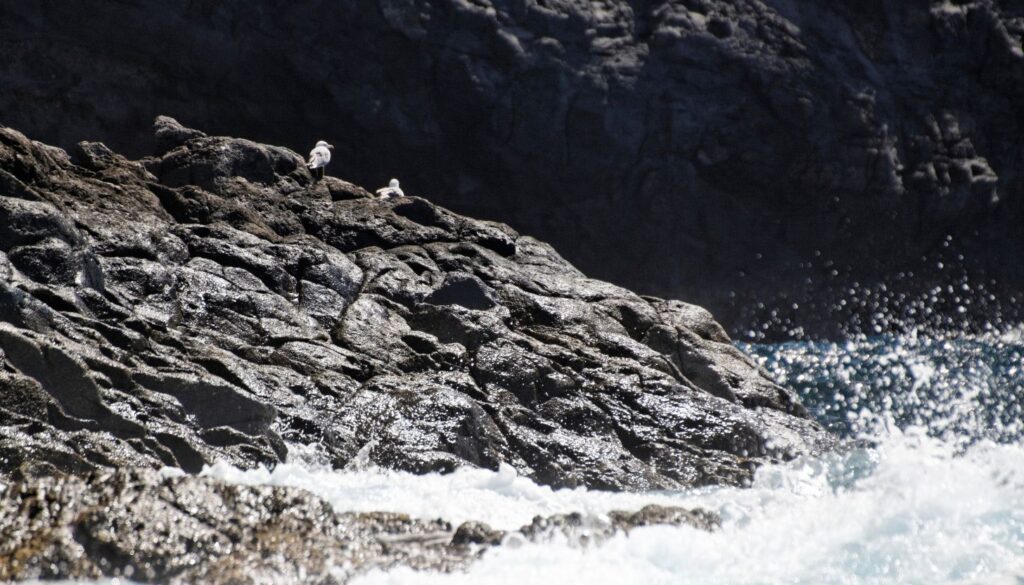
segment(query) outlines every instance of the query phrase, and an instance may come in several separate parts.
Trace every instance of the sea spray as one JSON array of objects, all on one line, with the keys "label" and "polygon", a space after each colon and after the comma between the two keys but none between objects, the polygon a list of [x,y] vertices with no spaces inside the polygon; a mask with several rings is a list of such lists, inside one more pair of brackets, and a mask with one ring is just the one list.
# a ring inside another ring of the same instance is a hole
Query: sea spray
[{"label": "sea spray", "polygon": [[1019,442],[1024,436],[1024,342],[1018,332],[1010,331],[977,336],[922,336],[914,332],[900,336],[861,337],[839,343],[795,342],[776,344],[740,344],[744,350],[755,355],[773,378],[799,392],[803,401],[818,419],[843,436],[871,438],[892,428],[919,428],[931,435],[962,446],[985,439],[1001,442]]},{"label": "sea spray", "polygon": [[374,572],[357,579],[357,584],[583,582],[593,585],[631,582],[706,585],[887,585],[896,584],[1019,585],[1024,579],[1024,447],[1021,443],[1020,415],[1022,340],[1011,335],[943,338],[910,335],[858,339],[838,344],[806,342],[746,347],[774,377],[799,390],[814,413],[851,441],[830,454],[759,468],[751,488],[727,487],[637,494],[554,489],[536,484],[506,466],[496,471],[463,468],[451,474],[418,476],[368,467],[336,471],[317,463],[315,447],[295,448],[293,462],[270,469],[243,471],[224,465],[211,466],[203,474],[229,481],[303,487],[325,498],[338,510],[393,510],[425,518],[442,517],[454,523],[477,519],[507,530],[528,523],[533,516],[577,511],[598,517],[614,509],[636,509],[650,503],[710,509],[722,516],[722,528],[710,533],[687,527],[646,527],[590,547],[563,540],[537,544],[518,542],[489,551],[465,573],[428,574],[404,568]]},{"label": "sea spray", "polygon": [[[763,585],[774,584],[814,585],[1018,583],[1014,579],[1024,575],[1024,475],[1024,450],[1014,445],[976,444],[960,455],[945,442],[923,435],[898,434],[881,440],[876,449],[862,449],[760,469],[751,489],[725,488],[710,491],[649,495],[649,499],[684,506],[700,506],[719,512],[723,518],[722,528],[712,534],[684,527],[653,527],[638,529],[591,549],[552,543],[491,551],[465,574],[423,575],[404,569],[370,574],[356,582],[363,584],[398,583],[514,583],[530,582],[643,583]],[[576,494],[582,500],[602,494]]]}]

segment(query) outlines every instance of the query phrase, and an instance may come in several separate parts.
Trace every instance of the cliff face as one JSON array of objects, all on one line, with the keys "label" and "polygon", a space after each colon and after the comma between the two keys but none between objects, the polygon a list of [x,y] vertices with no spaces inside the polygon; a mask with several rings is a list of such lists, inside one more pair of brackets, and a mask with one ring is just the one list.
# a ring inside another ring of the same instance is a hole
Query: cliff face
[{"label": "cliff face", "polygon": [[537,481],[555,486],[644,489],[745,481],[756,464],[821,449],[831,441],[788,391],[773,384],[736,348],[706,311],[693,305],[647,297],[586,277],[544,244],[502,225],[462,217],[415,196],[380,201],[355,185],[330,177],[315,183],[297,153],[240,139],[209,137],[162,117],[156,123],[157,156],[133,162],[96,143],[81,143],[69,152],[30,141],[16,131],[0,128],[0,464],[4,473],[30,476],[128,466],[174,466],[193,472],[216,459],[247,466],[284,460],[287,442],[319,444],[325,458],[340,468],[354,459],[419,473],[507,463]]},{"label": "cliff face", "polygon": [[[1005,291],[1024,281],[1021,265],[1006,250],[1021,250],[1024,197],[1020,171],[1024,158],[1024,22],[1019,5],[988,0],[957,2],[624,1],[410,0],[272,3],[237,0],[210,5],[131,0],[125,2],[5,3],[0,21],[0,114],[6,123],[68,148],[80,139],[97,138],[135,155],[151,152],[146,130],[154,115],[166,112],[213,131],[304,147],[325,136],[339,147],[335,171],[367,185],[395,175],[456,210],[506,221],[551,243],[586,272],[637,288],[706,303],[732,325],[742,323],[738,311],[777,295],[811,301],[825,288],[880,283],[898,274],[926,283],[950,278],[935,263],[959,263],[972,279],[1000,279]],[[795,320],[825,316],[834,306],[806,304]]]}]

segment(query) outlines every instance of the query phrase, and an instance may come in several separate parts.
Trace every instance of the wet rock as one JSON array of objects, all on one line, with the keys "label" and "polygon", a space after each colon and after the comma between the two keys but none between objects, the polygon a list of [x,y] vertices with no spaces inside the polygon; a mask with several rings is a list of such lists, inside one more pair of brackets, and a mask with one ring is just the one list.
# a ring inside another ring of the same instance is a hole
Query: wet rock
[{"label": "wet rock", "polygon": [[690,525],[696,528],[707,530],[714,530],[720,526],[721,520],[717,515],[703,510],[690,510],[670,506],[648,505],[635,512],[611,511],[609,515],[611,524],[620,530],[627,531],[645,526],[660,525]]},{"label": "wet rock", "polygon": [[218,459],[246,468],[283,461],[287,442],[321,445],[323,459],[341,468],[354,460],[418,473],[507,464],[539,483],[563,487],[641,490],[748,481],[755,466],[829,448],[833,439],[807,415],[791,392],[774,384],[735,346],[707,312],[690,304],[645,297],[583,275],[545,244],[499,224],[462,217],[418,197],[378,200],[337,179],[314,182],[297,154],[282,148],[189,130],[167,117],[155,122],[159,154],[140,165],[95,144],[80,146],[75,161],[8,129],[0,129],[0,168],[23,185],[1,197],[0,262],[0,411],[11,423],[0,434],[4,473],[17,476],[134,467],[173,466],[193,472]]},{"label": "wet rock", "polygon": [[336,513],[327,504],[298,489],[235,486],[192,477],[164,478],[153,472],[121,471],[78,478],[55,477],[7,485],[0,493],[0,577],[3,581],[32,579],[121,577],[140,582],[201,583],[337,583],[374,568],[386,568],[399,564],[441,571],[459,569],[475,558],[474,551],[450,545],[452,531],[448,522],[414,520],[404,515],[385,513]]},{"label": "wet rock", "polygon": [[480,522],[465,522],[456,529],[443,520],[423,520],[388,512],[357,513],[338,511],[307,492],[293,488],[238,486],[196,477],[163,476],[153,471],[121,471],[74,477],[51,477],[0,485],[0,580],[128,578],[135,582],[233,584],[266,583],[342,583],[367,571],[403,565],[416,569],[445,572],[463,569],[490,549],[514,539],[541,542],[559,535],[581,545],[596,543],[618,533],[653,524],[713,529],[718,519],[708,512],[649,506],[637,512],[610,512],[608,519],[571,514],[535,518],[532,523],[516,531],[495,530]]},{"label": "wet rock", "polygon": [[701,509],[689,510],[678,507],[649,505],[637,511],[631,512],[614,510],[603,516],[586,515],[579,513],[557,514],[545,517],[537,516],[527,525],[515,531],[495,530],[485,523],[474,521],[465,522],[456,529],[451,541],[452,545],[471,545],[494,546],[504,544],[517,543],[523,540],[538,543],[548,542],[554,539],[564,539],[574,546],[598,545],[612,536],[647,526],[688,526],[696,529],[710,531],[717,529],[722,522],[718,515]]},{"label": "wet rock", "polygon": [[485,523],[476,521],[470,521],[462,523],[456,530],[451,541],[453,545],[496,545],[500,544],[506,533],[500,530],[495,530]]},{"label": "wet rock", "polygon": [[668,507],[656,505],[648,505],[636,512],[612,511],[604,518],[588,516],[578,513],[560,514],[547,517],[536,516],[531,523],[517,531],[529,540],[536,542],[549,540],[556,536],[563,536],[581,545],[596,544],[616,534],[629,532],[634,529],[652,525],[687,526],[702,530],[710,531],[719,528],[721,521],[717,515],[703,510],[689,510],[677,507]]}]

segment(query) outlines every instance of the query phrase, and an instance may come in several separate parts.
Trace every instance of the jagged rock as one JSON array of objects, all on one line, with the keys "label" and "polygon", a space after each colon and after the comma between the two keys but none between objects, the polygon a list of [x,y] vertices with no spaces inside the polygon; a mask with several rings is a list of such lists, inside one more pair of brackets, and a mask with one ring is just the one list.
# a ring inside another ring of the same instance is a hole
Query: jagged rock
[{"label": "jagged rock", "polygon": [[206,136],[203,132],[185,127],[176,120],[170,117],[161,115],[157,117],[154,123],[154,136],[156,144],[156,155],[162,155],[175,148],[184,144],[192,139]]},{"label": "jagged rock", "polygon": [[175,466],[192,472],[217,459],[248,467],[284,460],[287,442],[322,444],[325,458],[340,468],[361,453],[372,464],[415,472],[448,471],[467,464],[495,469],[504,462],[538,482],[555,486],[639,490],[747,481],[755,465],[828,448],[833,439],[808,417],[793,393],[772,383],[730,340],[705,310],[680,302],[654,299],[584,276],[545,244],[502,225],[462,217],[417,197],[378,200],[338,179],[314,182],[297,154],[286,149],[189,130],[161,117],[155,131],[168,148],[159,156],[136,163],[91,143],[73,158],[0,128],[0,171],[19,178],[21,187],[0,192],[0,276],[0,416],[1,471],[25,476],[126,466]]},{"label": "jagged rock", "polygon": [[634,529],[652,525],[687,526],[702,530],[712,531],[720,526],[721,520],[716,514],[700,509],[693,510],[655,505],[649,505],[635,512],[611,511],[606,517],[588,516],[579,513],[559,514],[546,517],[536,515],[531,523],[515,531],[495,530],[485,523],[474,521],[465,522],[457,528],[451,540],[452,545],[473,545],[496,546],[507,542],[511,539],[523,539],[534,542],[546,542],[556,537],[563,538],[573,545],[585,546],[597,544],[617,534],[628,533]]}]

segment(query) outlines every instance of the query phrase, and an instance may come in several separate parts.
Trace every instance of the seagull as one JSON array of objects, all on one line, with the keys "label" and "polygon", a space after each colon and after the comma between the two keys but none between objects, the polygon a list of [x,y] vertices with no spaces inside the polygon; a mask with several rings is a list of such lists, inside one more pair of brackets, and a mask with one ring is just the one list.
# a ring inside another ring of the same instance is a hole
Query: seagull
[{"label": "seagull", "polygon": [[389,185],[376,190],[376,192],[380,198],[403,197],[404,193],[400,187],[399,179],[392,178],[389,182]]},{"label": "seagull", "polygon": [[313,173],[316,180],[322,179],[324,175],[324,167],[331,161],[331,154],[330,150],[335,147],[322,140],[317,142],[314,148],[310,153],[310,157],[307,165]]}]

